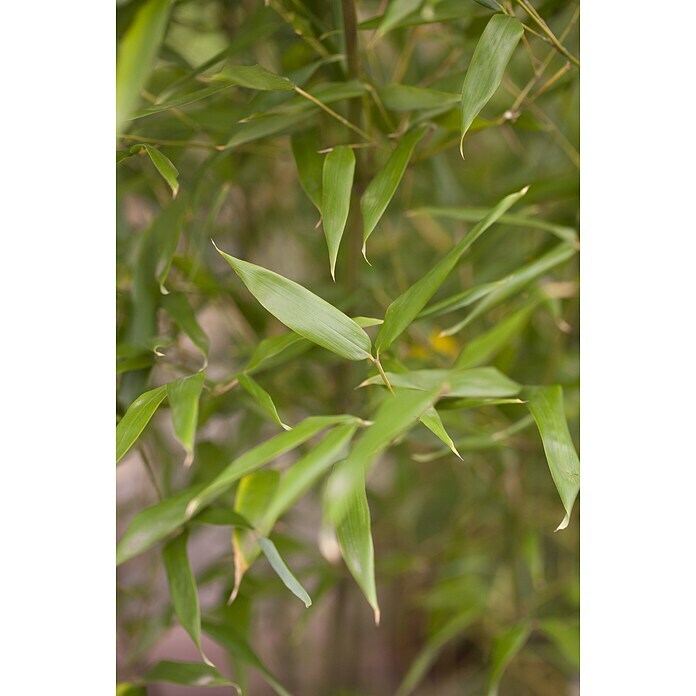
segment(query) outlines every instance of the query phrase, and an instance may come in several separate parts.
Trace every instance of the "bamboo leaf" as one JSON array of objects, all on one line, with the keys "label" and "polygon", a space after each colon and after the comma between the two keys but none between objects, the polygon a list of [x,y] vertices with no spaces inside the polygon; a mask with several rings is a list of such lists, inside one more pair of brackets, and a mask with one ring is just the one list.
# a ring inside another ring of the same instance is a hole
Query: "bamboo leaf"
[{"label": "bamboo leaf", "polygon": [[253,650],[243,635],[232,626],[227,623],[222,623],[205,620],[202,625],[203,631],[213,640],[222,646],[237,659],[259,671],[271,687],[281,696],[290,696],[289,692],[280,684],[267,667]]},{"label": "bamboo leaf", "polygon": [[312,130],[292,135],[291,144],[301,186],[321,215],[322,193],[322,170],[324,163],[324,158],[318,153],[319,147],[318,135],[316,131]]},{"label": "bamboo leaf", "polygon": [[224,686],[234,686],[241,695],[241,692],[237,686],[222,675],[211,665],[200,663],[161,661],[146,673],[144,680],[148,682],[167,682],[185,686],[207,687]]},{"label": "bamboo leaf", "polygon": [[171,4],[171,0],[148,0],[139,9],[131,25],[120,42],[117,60],[116,91],[116,113],[117,132],[120,132],[123,124],[133,111],[138,101],[140,91],[146,82],[165,33]]},{"label": "bamboo leaf", "polygon": [[290,430],[291,427],[283,423],[280,418],[272,398],[268,392],[264,389],[247,373],[242,373],[237,376],[239,384],[274,421],[286,430]]},{"label": "bamboo leaf", "polygon": [[420,417],[420,422],[424,425],[444,443],[460,459],[462,459],[452,439],[447,432],[439,414],[432,405]]},{"label": "bamboo leaf", "polygon": [[523,33],[522,24],[514,17],[502,14],[495,14],[489,21],[478,42],[462,86],[462,121],[460,147],[461,152],[464,138],[473,121],[501,84],[506,67]]},{"label": "bamboo leaf", "polygon": [[391,0],[379,26],[378,33],[379,36],[384,36],[395,27],[404,19],[419,9],[424,0]]},{"label": "bamboo leaf", "polygon": [[268,538],[258,537],[258,544],[274,570],[280,578],[285,586],[303,602],[307,608],[312,605],[312,600],[306,591],[292,573],[283,560],[272,541]]},{"label": "bamboo leaf", "polygon": [[146,687],[140,686],[123,682],[116,685],[116,696],[147,696]]},{"label": "bamboo leaf", "polygon": [[542,257],[524,266],[510,274],[507,279],[484,298],[465,319],[441,332],[441,336],[448,336],[457,333],[481,315],[517,293],[541,275],[572,257],[577,251],[565,243],[561,243]]},{"label": "bamboo leaf", "polygon": [[163,559],[168,581],[171,602],[178,620],[192,639],[207,664],[211,664],[203,651],[201,643],[201,623],[199,601],[195,578],[189,563],[187,548],[188,538],[188,533],[186,530],[166,544],[163,549]]},{"label": "bamboo leaf", "polygon": [[260,528],[259,524],[269,503],[277,491],[280,481],[280,472],[272,469],[267,469],[254,472],[241,479],[237,491],[235,502],[235,512],[251,522],[254,527],[255,531],[251,532],[247,530],[235,528],[232,537],[235,565],[235,582],[230,601],[236,598],[242,579],[247,570],[258,554],[257,536],[260,534],[265,536],[270,530]]},{"label": "bamboo leaf", "polygon": [[492,648],[491,663],[487,692],[488,696],[497,696],[499,684],[505,670],[509,664],[520,651],[526,642],[530,632],[530,627],[526,624],[520,624],[509,629],[496,637]]},{"label": "bamboo leaf", "polygon": [[194,457],[194,441],[198,423],[199,401],[205,379],[205,372],[203,371],[189,377],[177,380],[167,385],[167,394],[171,410],[171,414],[174,431],[186,452],[185,466],[190,466]]},{"label": "bamboo leaf", "polygon": [[301,113],[279,114],[266,115],[236,124],[224,147],[228,149],[269,136],[278,134],[284,132],[307,119],[306,111]]},{"label": "bamboo leaf", "polygon": [[385,315],[385,319],[375,342],[377,354],[388,349],[393,342],[413,321],[442,284],[467,249],[513,205],[527,192],[528,186],[520,191],[507,196],[491,209],[489,213],[424,276],[390,304]]},{"label": "bamboo leaf", "polygon": [[146,144],[136,144],[131,149],[131,155],[139,151],[144,150],[148,155],[155,167],[172,190],[173,197],[176,197],[179,189],[178,177],[179,172],[170,160],[158,149]]},{"label": "bamboo leaf", "polygon": [[204,509],[191,520],[192,523],[206,524],[218,526],[229,526],[238,527],[244,529],[253,530],[254,526],[245,518],[235,511],[222,507],[212,507]]},{"label": "bamboo leaf", "polygon": [[235,85],[255,90],[268,91],[292,91],[294,88],[293,84],[288,78],[280,76],[257,64],[249,66],[245,65],[228,65],[220,72],[216,76],[216,80],[220,80]]},{"label": "bamboo leaf", "polygon": [[152,243],[156,260],[155,271],[155,276],[162,294],[167,295],[165,285],[179,240],[185,217],[189,205],[186,197],[182,195],[169,203],[159,216],[154,221],[152,227]]},{"label": "bamboo leaf", "polygon": [[355,156],[351,148],[342,146],[334,148],[326,157],[323,165],[322,182],[322,201],[321,210],[323,218],[323,225],[329,253],[331,275],[335,281],[335,268],[338,251],[348,216],[356,161]]},{"label": "bamboo leaf", "polygon": [[436,109],[453,106],[459,103],[461,99],[459,94],[446,92],[407,85],[391,83],[379,89],[379,95],[386,108],[397,112],[427,109]]},{"label": "bamboo leaf", "polygon": [[349,360],[362,360],[371,358],[371,342],[369,336],[351,319],[327,302],[295,282],[266,269],[228,255],[218,249],[219,253],[225,258],[242,280],[248,289],[269,312],[289,328],[313,342]]},{"label": "bamboo leaf", "polygon": [[383,167],[370,183],[361,198],[360,205],[363,222],[363,254],[366,255],[366,243],[393,197],[404,174],[414,149],[425,133],[425,129],[419,128],[411,131],[403,136]]},{"label": "bamboo leaf", "polygon": [[468,289],[458,294],[445,299],[428,307],[419,314],[417,318],[422,318],[428,316],[436,316],[454,311],[457,309],[463,308],[481,299],[503,284],[508,280],[504,279],[479,285]]},{"label": "bamboo leaf", "polygon": [[167,395],[167,386],[164,385],[143,393],[130,406],[116,428],[116,463],[122,458],[135,442],[161,403]]},{"label": "bamboo leaf", "polygon": [[565,416],[562,387],[557,385],[548,387],[526,387],[522,396],[528,400],[527,406],[537,425],[541,436],[546,457],[551,474],[562,501],[566,514],[556,531],[568,526],[574,502],[579,492],[580,474],[580,466],[579,459],[572,441]]},{"label": "bamboo leaf", "polygon": [[183,293],[169,293],[161,298],[161,304],[165,311],[184,333],[190,338],[193,343],[201,352],[204,358],[204,367],[207,367],[207,359],[209,347],[208,337],[203,331],[198,322],[194,311],[189,303],[187,296]]},{"label": "bamboo leaf", "polygon": [[[409,371],[400,373],[387,372],[387,377],[392,386],[408,390],[415,390],[428,391],[444,385],[446,391],[442,394],[449,397],[482,398],[509,397],[518,394],[521,388],[519,384],[510,379],[495,368],[489,367],[481,367],[472,369],[457,368],[449,370],[441,369],[429,369]],[[361,386],[382,384],[380,376],[376,376],[364,381]]]},{"label": "bamboo leaf", "polygon": [[552,619],[548,619],[539,624],[539,629],[543,633],[552,641],[562,655],[577,669],[580,665],[580,628],[578,620]]}]

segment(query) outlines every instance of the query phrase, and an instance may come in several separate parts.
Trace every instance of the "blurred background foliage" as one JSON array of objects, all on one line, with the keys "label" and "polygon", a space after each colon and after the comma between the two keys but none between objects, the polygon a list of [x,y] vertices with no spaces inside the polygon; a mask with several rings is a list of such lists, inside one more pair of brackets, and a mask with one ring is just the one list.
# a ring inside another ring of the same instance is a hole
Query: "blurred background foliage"
[{"label": "blurred background foliage", "polygon": [[[476,45],[497,3],[471,0],[356,1],[358,51],[346,47],[345,2],[310,0],[127,0],[117,3],[120,108],[117,153],[117,417],[143,392],[205,369],[191,468],[165,402],[117,468],[119,535],[139,510],[213,478],[235,457],[282,430],[236,378],[261,341],[286,331],[253,297],[210,244],[297,281],[352,316],[383,317],[389,303],[421,277],[504,195],[531,185],[508,219],[500,221],[470,249],[429,306],[483,283],[500,280],[543,257],[579,225],[579,69],[549,39],[529,10],[534,10],[572,56],[578,56],[578,3],[566,0],[500,3],[527,26],[499,88],[474,122],[459,154],[461,86]],[[551,695],[576,693],[579,652],[579,505],[567,529],[554,533],[563,512],[532,417],[518,403],[438,411],[461,456],[461,461],[419,422],[380,457],[368,482],[377,587],[382,614],[380,627],[340,557],[335,541],[322,521],[322,481],[275,524],[271,539],[314,600],[309,610],[293,598],[263,558],[249,568],[233,604],[226,604],[236,577],[230,526],[191,525],[188,550],[200,597],[204,650],[220,671],[254,696],[286,692],[304,695],[467,694]],[[479,339],[489,337],[483,360],[522,384],[562,385],[570,431],[578,444],[578,255],[574,254],[527,277],[510,297],[486,310],[451,335],[440,335],[476,309],[477,303],[442,314],[433,313],[413,323],[383,359],[387,370],[448,368]],[[386,212],[368,242],[369,265],[362,259],[359,208],[354,198],[333,281],[318,213],[301,183],[295,156],[351,144],[357,157],[354,193],[358,198],[407,128],[421,122],[428,127]],[[174,616],[159,545],[121,566],[118,572],[118,668],[121,693],[142,693],[135,684],[156,660],[200,661],[200,655]],[[302,343],[264,364],[253,377],[271,397],[283,422],[293,426],[308,416],[348,412],[367,419],[385,392],[378,387],[354,388],[375,372],[369,364],[350,363],[315,345]],[[291,80],[334,113],[295,91],[258,91],[235,83],[234,66],[258,64]],[[197,693],[201,688],[153,682],[148,694]],[[285,470],[298,457],[293,451],[274,460],[270,469]],[[210,687],[205,693],[229,693],[230,687]],[[232,509],[236,490],[222,499]]]}]

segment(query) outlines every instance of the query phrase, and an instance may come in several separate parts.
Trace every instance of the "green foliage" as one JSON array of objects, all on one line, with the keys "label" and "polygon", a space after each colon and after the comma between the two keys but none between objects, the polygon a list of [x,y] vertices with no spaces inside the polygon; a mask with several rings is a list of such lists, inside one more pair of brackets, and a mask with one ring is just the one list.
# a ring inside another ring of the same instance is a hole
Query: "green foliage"
[{"label": "green foliage", "polygon": [[[502,694],[564,692],[578,671],[577,583],[578,409],[578,112],[577,9],[575,2],[414,1],[254,2],[128,0],[118,4],[117,112],[117,460],[119,467],[119,618],[119,694],[142,694],[149,682],[250,689],[255,671],[276,693],[437,694]],[[153,646],[174,625],[190,637],[186,661],[154,660]],[[206,646],[206,636],[222,650],[224,660]],[[274,641],[262,634],[272,615]]]}]

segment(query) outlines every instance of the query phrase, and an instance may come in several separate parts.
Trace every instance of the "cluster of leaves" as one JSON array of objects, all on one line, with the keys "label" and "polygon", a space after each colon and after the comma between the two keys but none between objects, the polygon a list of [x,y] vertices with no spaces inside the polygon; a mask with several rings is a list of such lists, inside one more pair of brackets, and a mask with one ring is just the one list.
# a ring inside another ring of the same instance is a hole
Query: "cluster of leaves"
[{"label": "cluster of leaves", "polygon": [[[446,650],[469,645],[467,693],[495,693],[507,666],[519,654],[551,665],[565,679],[577,669],[577,543],[552,534],[568,527],[579,488],[579,461],[565,414],[577,401],[577,60],[566,47],[578,20],[575,3],[547,0],[538,10],[528,2],[399,0],[384,3],[310,2],[126,0],[118,8],[117,118],[118,230],[117,462],[132,480],[141,466],[151,487],[124,500],[119,518],[126,521],[116,551],[120,570],[119,631],[123,649],[119,694],[143,694],[148,682],[245,688],[250,667],[278,694],[289,694],[253,648],[253,612],[281,583],[307,607],[330,598],[349,572],[380,623],[380,616],[415,635],[415,647],[399,651],[398,695],[412,694],[437,667]],[[186,630],[201,657],[198,662],[149,661],[151,651],[173,621]],[[188,559],[221,527],[231,531],[231,553],[204,554],[201,568]],[[222,646],[234,666],[234,683],[206,653],[203,636]],[[319,550],[288,524],[305,505]],[[303,686],[303,692],[338,693],[341,686],[369,691],[364,680]],[[403,574],[416,589],[403,600],[390,592]],[[160,569],[167,578],[169,601],[157,602]],[[203,585],[213,588],[211,601],[198,602]]]}]

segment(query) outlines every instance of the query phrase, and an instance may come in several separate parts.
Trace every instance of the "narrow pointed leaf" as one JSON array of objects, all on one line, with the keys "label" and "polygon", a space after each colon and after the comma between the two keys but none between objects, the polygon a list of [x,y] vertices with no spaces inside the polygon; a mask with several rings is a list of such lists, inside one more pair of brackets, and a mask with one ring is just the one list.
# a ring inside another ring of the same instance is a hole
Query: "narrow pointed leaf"
[{"label": "narrow pointed leaf", "polygon": [[[261,367],[270,362],[277,356],[294,346],[298,344],[303,344],[305,349],[309,347],[309,343],[299,334],[292,332],[283,334],[262,340],[256,347],[245,369],[248,374],[259,371]],[[296,351],[292,351],[292,356],[296,355]]]},{"label": "narrow pointed leaf", "polygon": [[234,147],[263,138],[281,133],[306,120],[307,116],[306,112],[298,113],[265,115],[236,125],[225,146],[226,149]]},{"label": "narrow pointed leaf", "polygon": [[[379,625],[380,617],[380,610],[377,598],[374,565],[374,549],[371,532],[371,524],[369,507],[366,496],[364,475],[361,470],[359,478],[348,499],[345,513],[340,521],[335,527],[341,553],[348,568],[363,592],[374,612],[375,623]],[[330,496],[327,501],[331,503]]]},{"label": "narrow pointed leaf", "polygon": [[200,372],[195,375],[177,380],[167,385],[167,392],[174,431],[186,452],[185,464],[189,466],[193,461],[194,451],[194,441],[198,423],[199,401],[205,379],[205,372]]},{"label": "narrow pointed leaf", "polygon": [[292,573],[281,557],[272,541],[267,538],[259,537],[258,543],[262,551],[268,560],[273,569],[281,579],[284,585],[304,603],[307,608],[312,605],[312,600],[306,591]]},{"label": "narrow pointed leaf", "polygon": [[242,373],[237,376],[239,384],[273,420],[285,430],[289,430],[292,428],[282,422],[270,394],[247,373]]},{"label": "narrow pointed leaf", "polygon": [[527,406],[535,421],[539,430],[550,471],[564,507],[566,515],[559,525],[557,531],[568,526],[573,505],[579,491],[580,479],[580,466],[579,459],[572,441],[565,416],[562,387],[557,385],[548,387],[526,387],[522,396],[528,400]]},{"label": "narrow pointed leaf", "polygon": [[546,619],[539,626],[540,631],[546,635],[554,644],[567,660],[577,669],[580,665],[580,628],[579,621],[571,619],[570,620],[560,619]]},{"label": "narrow pointed leaf", "polygon": [[163,549],[163,559],[168,581],[170,596],[175,613],[181,625],[192,639],[206,662],[208,661],[203,652],[201,644],[201,623],[198,593],[195,578],[189,563],[187,547],[188,539],[188,532],[184,531],[166,544]]},{"label": "narrow pointed leaf", "polygon": [[147,696],[146,687],[123,682],[116,685],[116,696]]},{"label": "narrow pointed leaf", "polygon": [[355,156],[351,148],[343,146],[334,149],[326,155],[323,167],[322,180],[322,204],[321,208],[324,230],[329,253],[331,276],[335,279],[335,266],[341,240],[348,217],[355,167]]},{"label": "narrow pointed leaf", "polygon": [[294,89],[293,83],[285,77],[280,76],[257,64],[249,66],[243,65],[227,65],[221,72],[216,75],[216,80],[223,80],[230,83],[251,89],[265,91],[281,90],[282,91],[290,91]]},{"label": "narrow pointed leaf", "polygon": [[221,623],[207,620],[203,622],[202,628],[206,635],[226,649],[234,658],[259,671],[271,687],[281,696],[290,696],[289,692],[281,685],[251,647],[244,636],[232,626],[227,623]]},{"label": "narrow pointed leaf", "polygon": [[145,674],[144,681],[149,682],[167,682],[185,686],[199,687],[236,686],[211,665],[200,663],[161,661]]},{"label": "narrow pointed leaf", "polygon": [[258,554],[257,538],[258,534],[265,536],[270,530],[260,528],[259,524],[267,507],[277,491],[280,480],[280,472],[272,469],[267,469],[254,472],[242,478],[238,487],[235,502],[235,512],[251,522],[256,531],[252,532],[235,527],[232,537],[235,565],[235,582],[231,599],[236,597],[244,574]]},{"label": "narrow pointed leaf", "polygon": [[207,358],[209,346],[209,341],[207,336],[203,331],[198,322],[194,311],[191,306],[185,294],[181,293],[170,293],[161,298],[162,305],[165,311],[179,327],[191,340],[204,356],[204,367],[207,366]]},{"label": "narrow pointed leaf", "polygon": [[424,425],[444,443],[458,458],[462,459],[452,439],[447,432],[439,414],[432,405],[420,416],[420,422]]},{"label": "narrow pointed leaf", "polygon": [[505,670],[509,664],[520,651],[526,642],[530,632],[529,626],[525,624],[513,627],[496,637],[492,648],[491,663],[487,692],[488,696],[497,696],[499,684]]},{"label": "narrow pointed leaf", "polygon": [[410,111],[422,109],[434,109],[453,106],[459,103],[461,98],[459,94],[445,92],[413,86],[398,84],[389,84],[379,90],[380,97],[387,108],[394,111]]},{"label": "narrow pointed leaf", "polygon": [[168,294],[165,286],[180,237],[186,214],[189,209],[189,203],[183,195],[170,202],[152,224],[152,242],[156,259],[155,276],[160,288],[160,292],[164,295]]},{"label": "narrow pointed leaf", "polygon": [[522,24],[514,17],[502,14],[495,14],[489,21],[480,38],[465,76],[462,89],[462,114],[461,143],[475,118],[496,92],[502,81],[506,67],[523,33]]},{"label": "narrow pointed leaf", "polygon": [[558,265],[568,260],[576,253],[576,249],[565,243],[561,243],[542,257],[524,266],[510,274],[505,282],[488,294],[470,313],[466,318],[443,331],[440,335],[447,336],[452,335],[460,331],[475,319],[519,292],[537,278]]},{"label": "narrow pointed leaf", "polygon": [[527,186],[520,191],[505,197],[457,244],[424,276],[388,306],[383,324],[375,342],[377,353],[388,349],[396,338],[411,324],[445,280],[467,249],[513,205],[527,192]]},{"label": "narrow pointed leaf", "polygon": [[164,385],[144,393],[136,399],[130,406],[116,428],[116,463],[121,459],[135,442],[162,402],[167,395],[167,386]]},{"label": "narrow pointed leaf", "polygon": [[144,149],[152,162],[158,171],[172,190],[173,197],[176,197],[179,189],[178,177],[179,172],[170,160],[158,149],[146,144],[137,144],[131,148],[131,154]]},{"label": "narrow pointed leaf", "polygon": [[220,253],[234,269],[249,290],[268,311],[289,328],[313,342],[349,360],[361,360],[370,358],[371,340],[364,330],[342,312],[327,302],[295,282],[259,266],[238,259],[220,251]]},{"label": "narrow pointed leaf", "polygon": [[365,254],[366,243],[393,197],[405,172],[415,146],[421,139],[426,131],[422,127],[411,131],[401,138],[397,146],[383,167],[370,183],[361,198],[360,205],[363,222],[363,254]]},{"label": "narrow pointed leaf", "polygon": [[254,526],[248,520],[238,513],[225,507],[211,507],[203,510],[190,521],[199,524],[206,524],[218,526],[230,526],[253,530]]},{"label": "narrow pointed leaf", "polygon": [[378,35],[383,36],[393,29],[404,19],[419,9],[424,0],[391,0],[379,26]]},{"label": "narrow pointed leaf", "polygon": [[291,141],[292,150],[296,165],[301,186],[321,215],[322,191],[322,171],[325,159],[318,153],[319,145],[318,135],[315,131],[309,130],[292,136]]},{"label": "narrow pointed leaf", "polygon": [[481,299],[506,282],[508,279],[504,279],[479,285],[445,299],[428,307],[419,314],[417,318],[422,318],[428,316],[436,316],[454,311],[461,308],[468,306]]},{"label": "narrow pointed leaf", "polygon": [[145,84],[160,47],[166,28],[171,4],[171,0],[148,0],[140,8],[119,45],[116,75],[116,112],[117,132],[121,131],[122,125],[130,116],[138,102],[141,89]]}]

